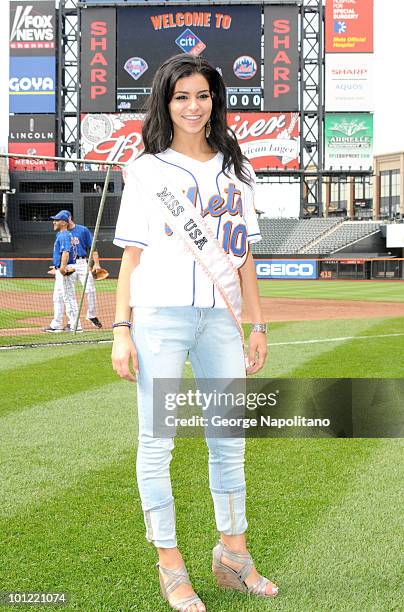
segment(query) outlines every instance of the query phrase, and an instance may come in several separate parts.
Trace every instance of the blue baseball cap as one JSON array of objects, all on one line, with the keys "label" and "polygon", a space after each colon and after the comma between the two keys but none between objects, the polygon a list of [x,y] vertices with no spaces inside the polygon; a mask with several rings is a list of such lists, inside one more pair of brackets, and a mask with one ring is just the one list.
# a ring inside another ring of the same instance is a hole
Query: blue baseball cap
[{"label": "blue baseball cap", "polygon": [[61,210],[54,216],[49,217],[54,220],[58,220],[69,221],[70,217],[71,219],[71,214],[69,211],[65,210]]}]

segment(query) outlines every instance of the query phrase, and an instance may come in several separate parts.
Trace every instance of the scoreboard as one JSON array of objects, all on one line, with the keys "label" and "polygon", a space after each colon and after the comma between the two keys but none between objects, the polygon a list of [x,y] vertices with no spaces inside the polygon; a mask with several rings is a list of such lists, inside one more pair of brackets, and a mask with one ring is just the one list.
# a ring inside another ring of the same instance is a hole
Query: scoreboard
[{"label": "scoreboard", "polygon": [[118,7],[117,12],[117,110],[139,110],[150,92],[153,76],[158,68],[167,58],[182,52],[197,56],[203,55],[221,74],[227,86],[229,106],[260,109],[262,96],[261,87],[261,47],[260,40],[261,18],[261,7],[256,5],[198,7],[190,7]]},{"label": "scoreboard", "polygon": [[[227,90],[227,106],[230,111],[269,111],[296,112],[298,108],[298,42],[297,37],[298,5],[284,4],[265,6],[256,3],[234,4],[184,4],[123,6],[119,3],[112,7],[94,4],[81,7],[81,111],[94,113],[141,112],[150,93],[153,77],[158,67],[167,59],[181,52],[206,58],[222,75]],[[265,59],[263,42],[265,38]]]}]

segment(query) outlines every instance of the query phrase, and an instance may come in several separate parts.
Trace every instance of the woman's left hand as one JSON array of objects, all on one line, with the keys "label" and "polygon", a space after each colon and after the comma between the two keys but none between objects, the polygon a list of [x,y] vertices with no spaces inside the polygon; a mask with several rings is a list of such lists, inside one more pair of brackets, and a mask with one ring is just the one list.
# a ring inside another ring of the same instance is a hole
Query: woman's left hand
[{"label": "woman's left hand", "polygon": [[267,337],[265,333],[261,332],[251,332],[248,343],[248,367],[246,367],[246,371],[247,375],[252,375],[261,370],[265,362],[267,354]]}]

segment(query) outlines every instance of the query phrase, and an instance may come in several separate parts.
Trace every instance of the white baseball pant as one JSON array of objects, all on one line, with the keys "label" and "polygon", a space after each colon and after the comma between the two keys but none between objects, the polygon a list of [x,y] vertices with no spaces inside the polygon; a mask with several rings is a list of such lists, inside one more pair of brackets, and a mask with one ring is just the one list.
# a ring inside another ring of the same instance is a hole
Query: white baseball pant
[{"label": "white baseball pant", "polygon": [[[92,318],[96,317],[96,291],[95,286],[94,279],[91,273],[89,273],[87,281],[86,289],[87,301],[87,318]],[[88,263],[86,258],[81,258],[77,259],[74,265],[76,270],[76,278],[75,280],[79,279],[83,287],[87,271]]]},{"label": "white baseball pant", "polygon": [[[58,268],[55,274],[55,279],[53,296],[54,312],[54,317],[51,323],[51,327],[57,329],[63,328],[63,322],[64,308],[66,305],[66,312],[69,324],[72,329],[74,327],[78,311],[78,306],[75,291],[75,273],[68,276],[63,276]],[[80,322],[79,321],[78,328],[81,327]]]}]

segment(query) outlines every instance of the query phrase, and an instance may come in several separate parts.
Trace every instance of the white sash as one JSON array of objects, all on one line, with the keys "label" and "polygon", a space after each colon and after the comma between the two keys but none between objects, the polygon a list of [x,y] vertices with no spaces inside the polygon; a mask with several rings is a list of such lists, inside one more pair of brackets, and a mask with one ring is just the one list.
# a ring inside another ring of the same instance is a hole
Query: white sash
[{"label": "white sash", "polygon": [[209,226],[188,198],[171,180],[165,164],[153,156],[149,156],[155,168],[155,175],[153,179],[153,185],[146,185],[152,201],[158,205],[168,225],[181,240],[184,247],[193,257],[219,291],[236,323],[244,346],[244,336],[241,321],[241,298],[240,283],[237,269],[223,249]]}]

